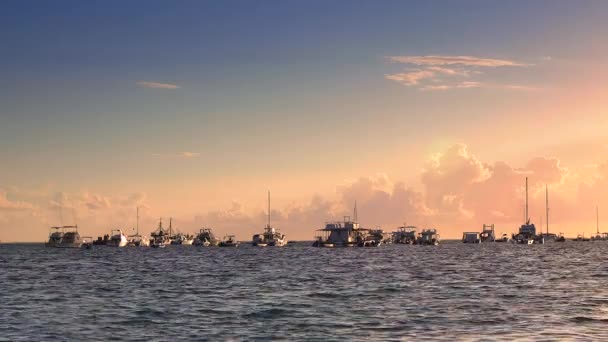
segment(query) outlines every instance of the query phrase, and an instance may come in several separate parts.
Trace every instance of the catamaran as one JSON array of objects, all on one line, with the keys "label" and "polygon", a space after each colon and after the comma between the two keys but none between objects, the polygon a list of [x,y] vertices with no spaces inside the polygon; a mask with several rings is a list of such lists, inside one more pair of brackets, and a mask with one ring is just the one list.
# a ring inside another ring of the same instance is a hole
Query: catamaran
[{"label": "catamaran", "polygon": [[139,234],[139,207],[137,207],[136,224],[136,234],[130,235],[128,237],[128,246],[144,247],[148,247],[150,244],[149,240],[146,237]]},{"label": "catamaran", "polygon": [[526,176],[525,189],[525,222],[520,226],[518,234],[513,236],[512,241],[517,244],[521,244],[530,245],[535,243],[539,244],[544,244],[544,237],[536,235],[536,228],[534,224],[530,223],[530,219],[528,215],[528,179]]},{"label": "catamaran", "polygon": [[252,241],[252,245],[261,247],[270,246],[275,246],[279,247],[287,244],[287,241],[285,235],[280,233],[272,227],[270,223],[271,219],[270,200],[270,191],[268,191],[268,222],[262,234],[257,234],[253,235]]}]

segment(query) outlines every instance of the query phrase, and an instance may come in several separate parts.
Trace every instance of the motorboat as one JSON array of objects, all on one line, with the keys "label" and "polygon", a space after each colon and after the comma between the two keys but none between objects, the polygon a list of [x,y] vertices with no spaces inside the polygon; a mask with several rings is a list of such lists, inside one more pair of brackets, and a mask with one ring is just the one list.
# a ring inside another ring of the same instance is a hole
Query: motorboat
[{"label": "motorboat", "polygon": [[171,240],[171,245],[193,245],[194,238],[190,235],[179,233]]},{"label": "motorboat", "polygon": [[236,240],[234,235],[228,235],[224,237],[224,239],[217,245],[220,247],[238,247],[240,243],[237,241]]},{"label": "motorboat", "polygon": [[432,228],[428,228],[430,229],[423,229],[421,233],[419,235],[417,239],[417,244],[422,245],[438,245],[440,241],[439,235],[436,229]]},{"label": "motorboat", "polygon": [[510,237],[509,239],[508,234],[504,233],[505,234],[502,234],[501,238],[495,240],[495,242],[504,243],[505,243],[510,241]]},{"label": "motorboat", "polygon": [[465,232],[463,233],[462,242],[464,243],[468,243],[477,244],[481,243],[480,237],[479,236],[480,234],[476,232]]},{"label": "motorboat", "polygon": [[79,248],[83,245],[83,241],[78,231],[78,225],[70,226],[52,227],[48,242],[46,244],[47,247],[65,248]]},{"label": "motorboat", "polygon": [[215,236],[212,231],[211,228],[204,228],[200,229],[199,233],[196,237],[193,244],[197,246],[217,246],[219,242],[219,241]]},{"label": "motorboat", "polygon": [[270,190],[268,193],[268,213],[267,215],[268,221],[263,233],[253,235],[252,240],[252,245],[260,247],[270,246],[274,246],[278,247],[285,246],[287,242],[285,235],[279,232],[270,224],[271,220],[270,199]]},{"label": "motorboat", "polygon": [[403,226],[399,227],[397,231],[393,232],[393,243],[398,244],[407,244],[412,245],[416,243],[417,236],[416,231],[416,226]]},{"label": "motorboat", "polygon": [[479,237],[480,243],[489,242],[494,242],[496,239],[495,235],[494,224],[483,224],[482,232],[479,235]]},{"label": "motorboat", "polygon": [[113,229],[115,230],[112,230],[110,235],[110,239],[107,244],[107,246],[114,247],[123,247],[127,246],[128,240],[127,238],[122,231],[123,230],[117,229]]}]

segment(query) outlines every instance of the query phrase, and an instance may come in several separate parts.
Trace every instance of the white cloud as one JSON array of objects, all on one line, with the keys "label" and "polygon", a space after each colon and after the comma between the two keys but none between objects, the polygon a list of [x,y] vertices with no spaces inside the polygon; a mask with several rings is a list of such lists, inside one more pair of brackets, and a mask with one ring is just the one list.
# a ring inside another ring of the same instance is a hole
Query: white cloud
[{"label": "white cloud", "polygon": [[424,70],[414,70],[408,72],[393,74],[389,74],[385,75],[386,79],[394,81],[404,85],[410,86],[419,84],[420,81],[426,79],[434,77],[435,75],[434,71]]},{"label": "white cloud", "polygon": [[520,66],[528,66],[530,65],[517,62],[511,60],[499,59],[483,58],[471,56],[452,56],[430,55],[428,56],[388,56],[387,59],[392,62],[399,63],[430,66],[454,65],[485,67]]},{"label": "white cloud", "polygon": [[18,201],[13,201],[9,199],[8,200],[7,193],[4,191],[0,191],[0,210],[3,211],[7,211],[24,210],[31,209],[33,208],[32,204],[26,202]]},{"label": "white cloud", "polygon": [[184,151],[186,152],[181,152],[177,154],[181,157],[188,158],[192,158],[200,156],[200,153],[196,152],[192,152]]},{"label": "white cloud", "polygon": [[181,87],[175,84],[165,83],[155,82],[143,81],[139,81],[138,80],[137,85],[148,88],[161,89],[177,89]]}]

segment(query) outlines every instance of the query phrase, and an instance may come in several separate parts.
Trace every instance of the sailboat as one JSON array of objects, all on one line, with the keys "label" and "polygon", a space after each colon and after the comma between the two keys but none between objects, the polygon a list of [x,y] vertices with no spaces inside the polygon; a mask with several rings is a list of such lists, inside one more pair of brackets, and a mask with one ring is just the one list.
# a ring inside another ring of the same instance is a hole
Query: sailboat
[{"label": "sailboat", "polygon": [[512,240],[514,243],[530,245],[535,243],[538,244],[544,244],[544,238],[536,234],[536,228],[534,224],[530,223],[530,219],[528,215],[528,179],[526,176],[525,189],[525,222],[520,227],[517,235],[514,235]]},{"label": "sailboat", "polygon": [[284,234],[282,234],[273,228],[270,223],[271,219],[270,200],[270,191],[268,191],[268,222],[262,234],[257,234],[253,235],[252,241],[252,245],[261,247],[270,246],[275,246],[280,247],[286,245],[287,241]]},{"label": "sailboat", "polygon": [[603,241],[608,240],[608,233],[600,233],[599,228],[599,209],[597,205],[596,208],[596,235],[591,237],[591,241]]},{"label": "sailboat", "polygon": [[148,247],[150,244],[149,240],[146,237],[139,234],[139,207],[137,207],[136,222],[136,234],[127,236],[129,241],[127,245],[129,246]]},{"label": "sailboat", "polygon": [[[544,240],[544,242],[553,242],[558,241],[559,237],[558,235],[549,232],[549,219],[548,192],[548,188],[546,184],[546,233],[541,233],[540,235]],[[542,229],[542,220],[541,222],[541,231]]]}]

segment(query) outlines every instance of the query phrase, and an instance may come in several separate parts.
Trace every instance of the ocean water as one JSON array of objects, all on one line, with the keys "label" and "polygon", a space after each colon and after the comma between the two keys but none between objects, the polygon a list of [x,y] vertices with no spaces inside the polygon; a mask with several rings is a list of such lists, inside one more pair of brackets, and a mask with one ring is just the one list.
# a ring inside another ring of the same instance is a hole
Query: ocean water
[{"label": "ocean water", "polygon": [[242,245],[238,248],[210,248],[187,246],[169,246],[164,249],[94,247],[90,250],[45,248],[41,245],[0,245],[0,341],[111,340],[145,341],[206,340],[385,340],[442,339],[449,340],[526,339],[545,340],[568,339],[608,339],[608,242],[570,242],[525,246],[506,244],[467,245],[455,242],[434,246],[389,245],[376,248],[318,249],[302,243],[280,248],[258,248]]}]

